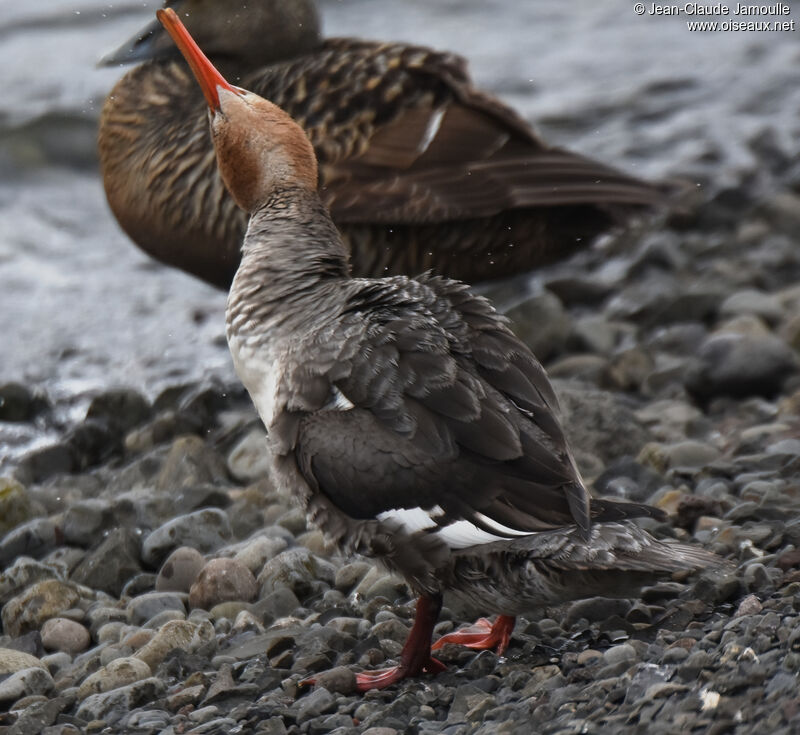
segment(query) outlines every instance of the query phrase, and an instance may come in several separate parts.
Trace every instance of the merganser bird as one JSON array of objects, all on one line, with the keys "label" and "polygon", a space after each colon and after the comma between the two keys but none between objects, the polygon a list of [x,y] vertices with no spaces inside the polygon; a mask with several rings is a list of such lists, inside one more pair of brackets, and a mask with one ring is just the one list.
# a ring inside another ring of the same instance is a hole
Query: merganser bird
[{"label": "merganser bird", "polygon": [[[462,57],[413,45],[342,38],[322,39],[314,0],[251,0],[247,3],[200,0],[170,0],[195,37],[226,76],[280,106],[306,130],[319,160],[320,195],[349,247],[354,275],[416,274],[430,268],[441,275],[477,282],[519,273],[568,256],[636,213],[664,204],[666,197],[658,187],[572,152],[548,146],[516,112],[473,86]],[[124,75],[108,96],[101,115],[98,150],[108,203],[123,229],[139,247],[157,259],[227,289],[238,265],[248,215],[236,208],[216,172],[202,96],[168,38],[157,24],[146,28],[102,63],[146,62]]]},{"label": "merganser bird", "polygon": [[541,365],[484,298],[474,295],[463,283],[428,274],[415,277],[355,278],[349,273],[346,248],[318,194],[315,152],[304,132],[285,112],[257,95],[229,84],[204,56],[170,8],[157,14],[191,65],[210,108],[210,125],[220,173],[233,198],[251,217],[227,305],[227,336],[235,367],[266,425],[276,484],[301,502],[310,519],[344,550],[371,556],[402,575],[419,597],[414,625],[395,668],[355,675],[358,689],[383,688],[404,678],[444,668],[431,654],[432,631],[446,590],[501,616],[496,622],[446,636],[443,641],[505,649],[517,614],[556,602],[598,594],[628,594],[658,573],[698,568],[712,563],[717,557],[694,547],[661,543],[636,526],[618,522],[633,516],[662,517],[661,512],[648,506],[589,498],[555,414],[556,398]]}]

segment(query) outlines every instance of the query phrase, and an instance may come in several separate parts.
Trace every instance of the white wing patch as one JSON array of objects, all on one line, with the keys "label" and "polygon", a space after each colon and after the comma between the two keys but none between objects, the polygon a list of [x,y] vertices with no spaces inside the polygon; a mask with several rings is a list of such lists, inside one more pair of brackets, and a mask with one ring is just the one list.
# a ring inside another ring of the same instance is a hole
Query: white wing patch
[{"label": "white wing patch", "polygon": [[436,136],[441,125],[445,112],[445,108],[439,108],[431,115],[423,137],[420,142],[417,150],[420,155],[426,151]]},{"label": "white wing patch", "polygon": [[500,536],[496,536],[480,529],[469,521],[465,520],[461,520],[448,525],[435,534],[444,541],[451,549],[458,549],[500,541],[508,540],[507,537]]},{"label": "white wing patch", "polygon": [[391,521],[399,523],[405,531],[411,534],[428,529],[434,528],[438,525],[434,519],[445,512],[438,505],[428,511],[418,507],[410,509],[402,508],[394,509],[382,512],[376,517],[380,521]]},{"label": "white wing patch", "polygon": [[325,408],[330,410],[349,411],[355,407],[353,403],[333,384],[331,399],[325,407]]},{"label": "white wing patch", "polygon": [[529,531],[523,531],[511,528],[500,523],[481,513],[475,513],[476,517],[483,523],[499,533],[508,535],[521,536],[526,536],[532,533]]}]

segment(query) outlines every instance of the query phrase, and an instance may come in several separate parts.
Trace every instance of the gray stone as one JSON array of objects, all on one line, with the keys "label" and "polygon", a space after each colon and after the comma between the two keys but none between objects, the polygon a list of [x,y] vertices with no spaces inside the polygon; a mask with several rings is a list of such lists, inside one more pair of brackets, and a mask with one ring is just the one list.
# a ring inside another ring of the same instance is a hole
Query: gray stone
[{"label": "gray stone", "polygon": [[544,289],[510,309],[504,314],[511,320],[514,333],[527,345],[540,360],[546,360],[563,349],[571,330],[571,319],[558,298],[550,292]]},{"label": "gray stone", "polygon": [[158,678],[150,677],[125,686],[106,692],[94,694],[86,698],[77,709],[76,716],[84,721],[103,720],[107,725],[112,727],[126,716],[131,709],[147,702],[151,702],[164,694],[165,686]]},{"label": "gray stone", "polygon": [[151,592],[139,596],[130,600],[127,605],[128,621],[134,625],[141,625],[160,613],[167,610],[178,611],[185,614],[186,610],[183,594],[173,592]]},{"label": "gray stone", "polygon": [[155,567],[173,550],[181,546],[190,546],[204,553],[216,550],[232,537],[232,533],[229,520],[226,514],[218,509],[208,508],[174,518],[155,530],[146,537],[143,544],[142,555],[145,562]]},{"label": "gray stone", "polygon": [[798,361],[793,351],[780,339],[771,335],[746,335],[731,333],[714,334],[703,343],[696,358],[690,366],[685,379],[685,388],[699,400],[708,400],[717,396],[745,397],[750,395],[773,396],[778,392],[786,379],[798,370]]},{"label": "gray stone", "polygon": [[156,480],[156,486],[157,490],[174,492],[178,489],[194,485],[209,484],[215,484],[227,480],[227,470],[221,457],[199,437],[191,435],[177,438],[174,442],[165,460],[161,470]]},{"label": "gray stone", "polygon": [[58,546],[60,542],[57,519],[53,518],[36,518],[17,526],[0,539],[0,568],[7,567],[16,557],[25,556],[39,558],[52,551]]},{"label": "gray stone", "polygon": [[65,543],[83,547],[89,547],[95,544],[98,538],[102,538],[105,531],[117,524],[110,505],[104,500],[92,498],[80,501],[69,506],[64,514],[61,528]]},{"label": "gray stone", "polygon": [[192,586],[189,595],[189,603],[192,608],[197,607],[208,609],[220,603],[230,601],[239,601],[248,602],[255,598],[258,590],[255,578],[252,573],[242,562],[228,558],[211,559],[205,566]]},{"label": "gray stone", "polygon": [[782,318],[783,309],[778,297],[764,292],[751,289],[734,292],[721,303],[720,310],[720,316],[736,316],[746,314],[755,315],[772,324],[776,324]]},{"label": "gray stone", "polygon": [[93,398],[87,411],[87,418],[103,420],[120,432],[125,433],[149,419],[152,413],[150,405],[146,398],[134,390],[123,388],[110,390],[98,395]]},{"label": "gray stone", "polygon": [[603,657],[606,664],[613,665],[623,662],[633,662],[638,658],[635,648],[631,645],[627,643],[623,643],[612,647],[608,649],[603,653]]},{"label": "gray stone", "polygon": [[30,421],[47,404],[43,398],[36,396],[28,387],[16,382],[9,382],[0,385],[0,421],[9,422],[21,422]]},{"label": "gray stone", "polygon": [[258,481],[268,476],[271,462],[266,442],[266,434],[263,428],[254,428],[243,437],[233,448],[229,453],[227,459],[227,465],[232,477],[243,483],[249,483]]},{"label": "gray stone", "polygon": [[127,581],[142,570],[139,562],[140,548],[140,539],[132,530],[125,528],[113,529],[97,548],[91,551],[75,570],[72,575],[72,580],[92,588],[101,590],[113,596],[118,597]]},{"label": "gray stone", "polygon": [[268,560],[273,558],[286,549],[290,543],[285,538],[268,535],[259,535],[239,546],[233,558],[241,562],[256,575]]},{"label": "gray stone", "polygon": [[169,555],[159,571],[155,585],[156,591],[175,591],[188,593],[200,572],[206,563],[205,559],[196,549],[184,546],[178,548]]},{"label": "gray stone", "polygon": [[301,700],[297,713],[297,722],[301,724],[306,721],[324,714],[332,712],[336,707],[336,701],[333,695],[326,688],[318,687],[308,695]]},{"label": "gray stone", "polygon": [[257,578],[261,598],[280,588],[286,588],[292,591],[301,602],[316,593],[334,584],[335,568],[331,563],[317,557],[305,548],[295,548],[283,552],[266,563]]},{"label": "gray stone", "polygon": [[13,702],[23,697],[38,694],[45,695],[53,690],[54,684],[51,674],[44,668],[39,666],[19,670],[0,681],[0,703]]}]

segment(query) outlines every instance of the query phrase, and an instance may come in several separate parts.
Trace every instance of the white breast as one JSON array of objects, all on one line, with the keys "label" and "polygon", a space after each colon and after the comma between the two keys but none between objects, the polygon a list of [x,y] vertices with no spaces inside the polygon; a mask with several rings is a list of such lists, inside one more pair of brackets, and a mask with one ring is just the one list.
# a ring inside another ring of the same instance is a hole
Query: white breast
[{"label": "white breast", "polygon": [[277,404],[278,388],[284,367],[283,351],[271,340],[264,341],[246,338],[236,334],[228,333],[228,342],[234,365],[237,374],[247,390],[265,426],[270,426],[280,408]]}]

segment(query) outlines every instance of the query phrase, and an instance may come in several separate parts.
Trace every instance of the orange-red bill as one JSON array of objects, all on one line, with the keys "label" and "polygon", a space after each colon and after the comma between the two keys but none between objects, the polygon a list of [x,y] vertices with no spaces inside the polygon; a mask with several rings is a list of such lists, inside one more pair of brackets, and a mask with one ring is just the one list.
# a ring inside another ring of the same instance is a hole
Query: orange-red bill
[{"label": "orange-red bill", "polygon": [[156,15],[183,55],[190,66],[197,80],[211,109],[218,110],[220,106],[218,86],[241,95],[241,90],[229,84],[200,49],[172,8],[156,10]]}]

